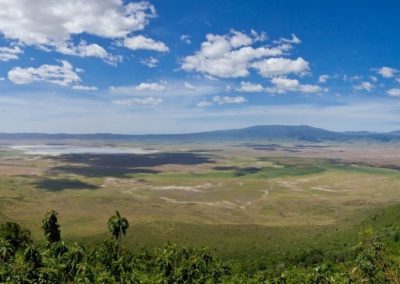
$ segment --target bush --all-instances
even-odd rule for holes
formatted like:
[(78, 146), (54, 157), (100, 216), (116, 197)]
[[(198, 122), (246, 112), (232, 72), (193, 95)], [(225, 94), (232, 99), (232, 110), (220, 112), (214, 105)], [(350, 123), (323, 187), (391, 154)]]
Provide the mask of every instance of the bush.
[(359, 245), (346, 254), (347, 258), (340, 263), (329, 261), (321, 250), (309, 250), (300, 255), (294, 263), (281, 263), (277, 266), (268, 266), (260, 264), (255, 273), (247, 273), (237, 268), (233, 268), (214, 256), (206, 248), (188, 248), (169, 243), (162, 247), (152, 251), (144, 250), (136, 255), (120, 246), (120, 239), (117, 247), (114, 239), (107, 239), (98, 247), (89, 250), (77, 243), (71, 244), (61, 241), (46, 242), (38, 246), (33, 246), (29, 232), (14, 223), (7, 223), (0, 226), (1, 230), (0, 247), (0, 283), (203, 283), (266, 283), (270, 284), (311, 283), (399, 283), (400, 279), (397, 270), (400, 260), (397, 249), (388, 250), (382, 238), (371, 230), (363, 231), (360, 235)]

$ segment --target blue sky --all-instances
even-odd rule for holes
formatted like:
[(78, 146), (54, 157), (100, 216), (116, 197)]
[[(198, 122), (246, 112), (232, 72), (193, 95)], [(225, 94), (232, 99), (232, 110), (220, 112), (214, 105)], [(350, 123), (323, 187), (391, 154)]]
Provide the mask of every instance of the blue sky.
[(64, 0), (0, 0), (0, 132), (95, 133), (103, 132), (122, 133), (179, 133), (243, 127), (264, 124), (298, 125), (303, 124), (334, 130), (358, 130), (387, 131), (400, 129), (400, 34), (400, 1), (316, 1), (200, 1), (162, 0), (146, 2), (111, 0)]

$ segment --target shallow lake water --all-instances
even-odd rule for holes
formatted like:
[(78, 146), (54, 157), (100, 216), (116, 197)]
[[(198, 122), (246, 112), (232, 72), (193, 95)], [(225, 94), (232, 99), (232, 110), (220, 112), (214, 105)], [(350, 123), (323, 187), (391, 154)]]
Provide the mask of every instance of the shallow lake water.
[(17, 145), (8, 147), (12, 149), (21, 151), (25, 154), (30, 155), (55, 155), (53, 156), (68, 154), (148, 154), (160, 152), (157, 150), (152, 150), (139, 148), (119, 147), (86, 146), (60, 145)]

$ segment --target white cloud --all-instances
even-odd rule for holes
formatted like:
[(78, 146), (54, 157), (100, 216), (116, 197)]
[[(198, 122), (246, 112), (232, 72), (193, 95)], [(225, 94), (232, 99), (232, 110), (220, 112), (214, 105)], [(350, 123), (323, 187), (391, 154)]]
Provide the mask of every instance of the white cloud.
[(122, 56), (115, 56), (107, 52), (104, 48), (97, 44), (87, 44), (86, 41), (81, 41), (79, 45), (76, 46), (69, 42), (67, 42), (56, 47), (57, 51), (64, 54), (77, 56), (82, 57), (96, 57), (102, 59), (108, 63), (113, 64), (113, 65), (117, 63), (122, 61)]
[(334, 77), (337, 79), (341, 79), (346, 82), (355, 82), (363, 80), (364, 77), (360, 75), (356, 75), (350, 76), (351, 75), (341, 74), (343, 75), (336, 74)]
[(319, 77), (318, 82), (321, 83), (326, 83), (327, 81), (330, 77), (330, 76), (325, 74), (320, 76)]
[(150, 58), (142, 59), (141, 62), (142, 64), (150, 68), (154, 68), (158, 65), (159, 61), (159, 60), (153, 57), (148, 57)]
[(400, 88), (391, 88), (393, 89), (389, 89), (387, 92), (388, 95), (391, 96), (396, 97), (400, 97)]
[(6, 38), (20, 41), (28, 45), (37, 45), (52, 46), (69, 40), (72, 35), (86, 33), (107, 38), (122, 38), (134, 31), (142, 30), (147, 25), (149, 20), (157, 15), (153, 6), (147, 2), (138, 2), (125, 4), (120, 0), (87, 0), (83, 2), (79, 0), (59, 1), (37, 0), (33, 1), (27, 0), (2, 0), (0, 3), (0, 30)]
[(253, 36), (254, 42), (262, 42), (267, 40), (268, 38), (267, 34), (264, 32), (260, 32), (260, 33), (255, 31), (255, 29), (254, 31), (252, 28), (251, 33), (252, 38)]
[(363, 76), (359, 75), (355, 75), (353, 76), (347, 79), (349, 79), (349, 81), (359, 81), (363, 79)]
[(264, 87), (260, 84), (255, 84), (248, 82), (242, 82), (244, 81), (240, 82), (240, 87), (235, 89), (238, 91), (241, 92), (260, 92), (264, 91)]
[(374, 87), (375, 86), (371, 83), (366, 81), (364, 81), (359, 84), (360, 85), (356, 85), (355, 84), (354, 89), (359, 90), (364, 90), (370, 92)]
[(205, 107), (210, 106), (216, 104), (220, 105), (229, 104), (242, 104), (247, 102), (247, 99), (241, 96), (215, 96), (210, 100), (204, 100), (202, 101), (197, 104), (198, 107)]
[(228, 34), (222, 35), (206, 34), (206, 41), (202, 43), (200, 49), (192, 55), (185, 57), (182, 62), (181, 68), (186, 71), (195, 71), (210, 76), (225, 78), (232, 78), (245, 77), (249, 75), (249, 69), (255, 60), (267, 57), (280, 56), (292, 48), (290, 44), (286, 44), (269, 47), (266, 46), (256, 47), (251, 46), (256, 42), (264, 39), (265, 36), (261, 36), (253, 31), (249, 35), (233, 30)]
[(199, 96), (204, 96), (222, 93), (225, 92), (225, 86), (221, 82), (215, 81), (204, 80), (198, 81), (191, 81), (171, 80), (169, 81), (162, 81), (158, 83), (143, 83), (138, 85), (132, 86), (113, 86), (109, 88), (110, 94), (115, 95), (142, 96), (144, 92), (148, 95), (158, 97), (160, 94), (161, 89), (163, 97)]
[(99, 89), (95, 86), (91, 86), (79, 85), (75, 85), (71, 87), (76, 90), (89, 91), (95, 91)]
[(0, 77), (0, 81), (5, 81), (5, 78), (4, 77)]
[(33, 1), (25, 0), (0, 0), (0, 33), (7, 39), (17, 41), (26, 45), (34, 46), (46, 50), (55, 50), (62, 53), (84, 57), (92, 56), (101, 58), (112, 63), (118, 62), (117, 58), (111, 56), (103, 48), (96, 44), (82, 44), (75, 46), (71, 43), (73, 36), (80, 35), (84, 33), (109, 39), (124, 38), (136, 31), (143, 30), (150, 20), (156, 16), (155, 7), (146, 1), (129, 3), (121, 0), (87, 0), (83, 1), (79, 0), (60, 1), (38, 0)]
[(248, 46), (254, 43), (253, 37), (247, 35), (241, 32), (233, 30), (231, 30), (230, 45), (234, 48), (238, 48), (244, 46)]
[(73, 67), (69, 62), (65, 61), (60, 61), (62, 65), (42, 65), (37, 68), (30, 67), (26, 68), (16, 67), (8, 72), (8, 79), (12, 82), (16, 84), (28, 84), (36, 81), (39, 82), (46, 82), (55, 84), (63, 86), (68, 86), (74, 83), (80, 82), (81, 80), (78, 74), (79, 70), (73, 68)]
[(384, 66), (385, 67), (383, 67), (376, 69), (372, 69), (375, 71), (383, 77), (386, 78), (390, 78), (394, 77), (398, 70), (397, 70), (393, 68)]
[(207, 107), (213, 105), (213, 103), (209, 101), (203, 100), (205, 101), (201, 101), (196, 105), (199, 107)]
[(193, 85), (187, 82), (184, 82), (184, 85), (185, 89), (191, 91), (195, 91), (196, 89), (197, 88)]
[(151, 97), (147, 97), (145, 98), (141, 98), (121, 99), (112, 101), (113, 103), (114, 104), (128, 106), (138, 105), (151, 106), (156, 106), (162, 103), (164, 101), (160, 98)]
[(274, 93), (299, 92), (304, 93), (319, 93), (327, 91), (327, 89), (324, 89), (319, 86), (315, 85), (307, 84), (301, 84), (298, 80), (294, 79), (290, 79), (285, 77), (275, 77), (271, 79), (271, 83), (273, 84), (273, 87), (267, 88), (265, 89), (269, 92)]
[(291, 39), (283, 38), (282, 38), (277, 41), (274, 42), (278, 43), (295, 44), (300, 44), (301, 42), (301, 41), (295, 34), (291, 34), (292, 38)]
[(144, 92), (149, 91), (162, 92), (166, 90), (167, 89), (166, 84), (166, 82), (163, 82), (163, 81), (159, 83), (141, 83), (134, 88), (138, 91)]
[(162, 42), (153, 40), (153, 39), (145, 37), (141, 35), (137, 35), (139, 36), (129, 37), (124, 39), (124, 41), (123, 45), (128, 48), (134, 50), (151, 50), (161, 52), (168, 52), (169, 48)]
[(18, 46), (14, 46), (12, 47), (0, 47), (0, 61), (7, 62), (11, 60), (15, 60), (18, 59), (20, 54), (24, 52)]
[(215, 102), (219, 104), (242, 104), (247, 102), (247, 99), (241, 96), (233, 96), (235, 97), (227, 96), (219, 97), (221, 96), (216, 96), (214, 97), (213, 98), (213, 102)]
[(309, 71), (309, 63), (300, 57), (296, 59), (280, 58), (270, 58), (260, 61), (253, 63), (252, 67), (256, 68), (263, 77), (270, 77), (280, 75), (285, 75), (290, 73), (299, 74), (304, 74)]
[(185, 42), (187, 44), (191, 44), (191, 37), (188, 35), (181, 35), (180, 40)]
[(258, 93), (262, 92), (283, 94), (289, 92), (312, 93), (320, 93), (325, 92), (329, 89), (323, 88), (317, 85), (305, 84), (301, 84), (298, 80), (294, 79), (290, 79), (285, 77), (272, 77), (271, 80), (272, 87), (264, 87), (260, 84), (256, 84), (248, 82), (240, 82), (239, 88), (236, 88), (236, 91), (241, 92), (254, 93)]

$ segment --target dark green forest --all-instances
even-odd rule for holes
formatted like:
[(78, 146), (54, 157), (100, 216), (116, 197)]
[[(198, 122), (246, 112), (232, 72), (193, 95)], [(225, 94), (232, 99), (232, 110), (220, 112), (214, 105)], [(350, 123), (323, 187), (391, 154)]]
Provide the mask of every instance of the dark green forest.
[[(256, 268), (251, 271), (242, 269), (234, 260), (222, 261), (206, 248), (192, 248), (182, 247), (172, 243), (167, 243), (162, 247), (151, 250), (132, 251), (124, 248), (124, 238), (129, 230), (129, 222), (118, 211), (105, 222), (110, 232), (110, 237), (97, 246), (86, 247), (78, 243), (68, 243), (63, 240), (57, 212), (51, 210), (43, 217), (42, 226), (44, 238), (42, 243), (34, 243), (28, 230), (13, 222), (2, 223), (0, 227), (0, 283), (7, 283), (400, 283), (399, 267), (400, 261), (400, 232), (396, 224), (384, 223), (377, 227), (367, 222), (360, 228), (358, 244), (347, 248), (345, 252), (325, 254), (321, 251), (311, 251), (300, 257), (277, 263), (272, 260), (262, 268)], [(390, 221), (400, 217), (398, 206), (385, 213), (390, 215)], [(388, 220), (387, 216), (383, 216), (383, 220)], [(376, 221), (376, 215), (371, 221)]]

